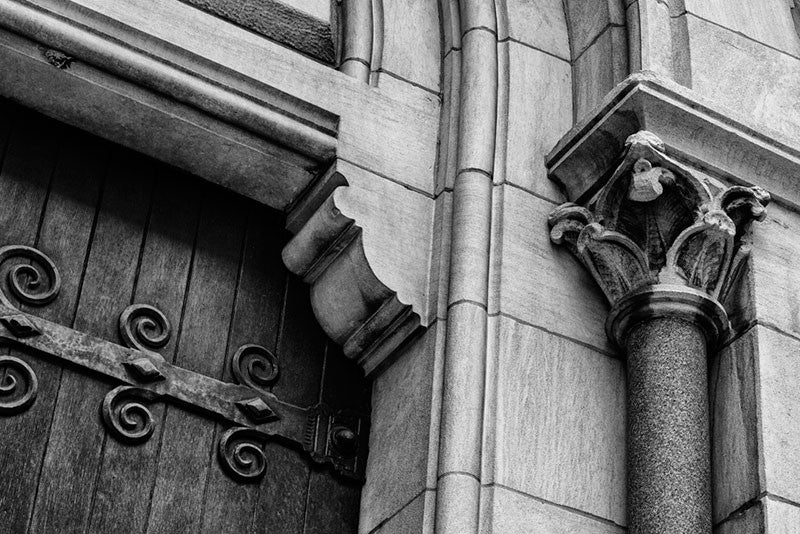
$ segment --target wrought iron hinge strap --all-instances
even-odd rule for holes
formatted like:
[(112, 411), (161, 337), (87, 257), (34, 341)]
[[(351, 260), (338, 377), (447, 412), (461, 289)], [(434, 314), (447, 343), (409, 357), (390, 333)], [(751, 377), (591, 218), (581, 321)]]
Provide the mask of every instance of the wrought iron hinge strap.
[[(120, 333), (126, 347), (79, 332), (16, 309), (0, 287), (0, 343), (93, 371), (123, 383), (108, 394), (103, 403), (103, 420), (110, 433), (118, 439), (132, 443), (143, 443), (152, 435), (154, 423), (147, 404), (166, 401), (200, 411), (233, 427), (224, 433), (219, 446), (220, 459), (229, 474), (242, 481), (258, 480), (265, 470), (257, 452), (267, 440), (277, 439), (305, 450), (315, 462), (330, 464), (339, 473), (350, 478), (363, 479), (367, 446), (368, 418), (354, 412), (335, 412), (323, 404), (302, 408), (282, 401), (265, 389), (278, 378), (278, 361), (271, 352), (257, 345), (244, 345), (232, 359), (232, 373), (239, 384), (227, 383), (171, 364), (153, 350), (167, 343), (170, 333), (169, 321), (158, 309), (140, 304), (129, 307), (120, 315)], [(60, 278), (53, 262), (38, 250), (27, 247), (1, 247), (0, 264), (12, 257), (32, 262), (11, 268), (7, 281), (14, 296), (30, 305), (44, 305), (56, 298), (60, 285)], [(9, 415), (25, 410), (36, 400), (37, 376), (23, 360), (4, 356), (0, 361), (0, 415)], [(42, 288), (44, 279), (49, 280), (49, 287)]]

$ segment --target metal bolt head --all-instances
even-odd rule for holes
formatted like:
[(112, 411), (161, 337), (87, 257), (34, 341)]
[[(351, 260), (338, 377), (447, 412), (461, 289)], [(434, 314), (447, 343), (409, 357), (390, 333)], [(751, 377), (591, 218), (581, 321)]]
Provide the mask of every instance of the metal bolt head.
[(263, 423), (278, 418), (277, 414), (270, 408), (264, 400), (259, 397), (236, 402), (236, 406), (251, 420), (256, 423)]
[(351, 457), (355, 455), (358, 449), (358, 436), (351, 428), (344, 426), (336, 426), (331, 429), (331, 442), (338, 453), (344, 457)]
[(145, 382), (152, 382), (165, 379), (164, 376), (150, 359), (146, 358), (138, 358), (138, 359), (124, 363), (125, 367), (140, 381)]

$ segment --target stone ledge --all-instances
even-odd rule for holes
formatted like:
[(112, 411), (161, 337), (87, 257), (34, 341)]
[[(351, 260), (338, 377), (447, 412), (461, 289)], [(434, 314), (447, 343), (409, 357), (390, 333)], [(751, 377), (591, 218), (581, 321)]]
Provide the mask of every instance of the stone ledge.
[(78, 20), (17, 0), (0, 3), (0, 59), (5, 67), (0, 74), (0, 94), (57, 119), (79, 127), (186, 170), (281, 210), (288, 206), (336, 153), (338, 116), (261, 83), (249, 79), (101, 15), (92, 14)]
[(775, 199), (794, 208), (800, 207), (800, 182), (793, 179), (800, 171), (800, 149), (782, 135), (753, 124), (739, 114), (701, 97), (689, 89), (651, 73), (643, 72), (631, 76), (615, 88), (595, 111), (566, 134), (547, 157), (548, 176), (562, 187), (570, 201), (584, 203), (607, 181), (618, 164), (627, 137), (640, 130), (652, 131), (664, 142), (666, 154), (685, 164), (723, 180), (744, 185), (758, 185), (770, 191)]

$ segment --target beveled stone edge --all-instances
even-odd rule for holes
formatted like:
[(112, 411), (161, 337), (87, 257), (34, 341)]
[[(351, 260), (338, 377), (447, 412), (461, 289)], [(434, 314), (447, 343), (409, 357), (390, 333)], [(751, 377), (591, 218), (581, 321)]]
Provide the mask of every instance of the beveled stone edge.
[[(602, 186), (616, 166), (617, 161), (604, 153), (622, 153), (626, 137), (642, 129), (651, 131), (664, 140), (666, 153), (677, 160), (696, 167), (721, 179), (744, 185), (757, 185), (768, 189), (780, 203), (800, 208), (800, 184), (792, 183), (791, 177), (800, 173), (800, 147), (785, 135), (754, 124), (752, 120), (735, 111), (713, 102), (689, 89), (651, 72), (641, 71), (630, 76), (609, 93), (602, 103), (564, 135), (546, 157), (549, 177), (562, 187), (570, 201), (583, 203)], [(718, 131), (726, 137), (722, 146), (710, 146), (706, 143), (694, 143), (691, 138), (701, 126)], [(615, 120), (615, 134), (612, 138), (602, 127)], [(592, 175), (590, 182), (576, 175)], [(667, 118), (658, 106), (670, 110)], [(668, 120), (672, 131), (664, 131)]]
[(626, 337), (633, 327), (648, 319), (664, 317), (673, 317), (683, 319), (699, 326), (705, 335), (709, 346), (714, 348), (724, 341), (731, 329), (726, 311), (719, 302), (702, 291), (690, 287), (667, 284), (657, 284), (642, 288), (627, 295), (618, 301), (610, 310), (605, 327), (608, 338), (624, 351)]

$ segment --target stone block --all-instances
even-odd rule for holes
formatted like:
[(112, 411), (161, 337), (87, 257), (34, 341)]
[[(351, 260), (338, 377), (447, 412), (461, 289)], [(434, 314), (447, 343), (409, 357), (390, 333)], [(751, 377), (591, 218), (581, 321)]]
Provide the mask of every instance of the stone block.
[(755, 2), (748, 0), (685, 0), (686, 11), (692, 14), (744, 35), (754, 40), (778, 49), (792, 55), (800, 55), (800, 44), (790, 11), (791, 1), (783, 0), (762, 0)]
[(605, 336), (604, 327), (608, 306), (604, 297), (586, 269), (565, 249), (554, 246), (550, 241), (546, 218), (556, 205), (513, 187), (506, 187), (504, 191), (505, 199), (502, 222), (502, 253), (495, 258), (496, 268), (500, 270), (501, 290), (496, 309), (490, 309), (490, 313), (500, 313), (512, 316), (521, 321), (598, 348), (609, 353), (615, 353)]
[(776, 326), (782, 330), (800, 335), (800, 272), (795, 267), (800, 261), (800, 242), (796, 239), (800, 228), (800, 214), (774, 203), (768, 207), (768, 217), (764, 222), (754, 226), (754, 246), (752, 260), (755, 306), (755, 313), (759, 321)]
[(687, 21), (691, 52), (693, 90), (750, 117), (766, 130), (775, 130), (791, 139), (800, 138), (800, 102), (797, 98), (797, 88), (800, 84), (800, 59), (786, 54), (734, 32), (689, 15)]
[(796, 504), (779, 501), (768, 496), (765, 500), (766, 516), (765, 524), (767, 527), (764, 534), (797, 534), (800, 523), (800, 507)]
[(511, 41), (509, 45), (510, 66), (507, 145), (505, 176), (508, 181), (559, 203), (563, 196), (555, 185), (546, 177), (545, 156), (572, 125), (571, 70), (569, 63)]
[(712, 358), (709, 378), (712, 440), (712, 467), (713, 523), (718, 523), (726, 519), (730, 514), (758, 496), (760, 492), (759, 458), (761, 453), (759, 445), (759, 424), (757, 390), (757, 343), (756, 330), (752, 329)]
[(494, 482), (560, 505), (576, 509), (618, 524), (625, 524), (625, 375), (623, 362), (540, 330), (500, 316), (495, 393), (487, 391), (487, 406), (496, 403), (496, 415), (487, 415), (496, 425), (493, 447), (495, 451)]
[(612, 26), (607, 28), (596, 41), (589, 46), (574, 62), (573, 72), (575, 93), (574, 97), (575, 115), (579, 120), (602, 102), (606, 96), (614, 87), (626, 77), (628, 69), (627, 39), (625, 27)]
[(483, 497), (487, 502), (487, 513), (483, 514), (481, 532), (487, 534), (620, 534), (627, 530), (619, 525), (597, 518), (565, 509), (521, 493), (499, 486), (485, 487)]
[(762, 429), (764, 481), (763, 489), (771, 495), (800, 503), (800, 464), (797, 460), (800, 455), (800, 387), (797, 382), (800, 375), (800, 340), (764, 327), (758, 327), (758, 341)]
[(616, 25), (620, 26), (625, 24), (625, 14), (620, 0), (566, 0), (565, 4), (569, 26), (571, 31), (570, 36), (572, 55), (573, 59), (581, 54), (609, 25)]
[[(362, 531), (370, 531), (382, 522), (396, 514), (426, 488), (431, 421), (435, 355), (438, 329), (435, 324), (422, 336), (409, 345), (396, 361), (374, 380), (372, 395), (372, 426), (370, 434), (370, 452), (367, 468), (367, 482), (363, 489), (360, 523)], [(410, 512), (406, 512), (404, 521), (410, 521)]]
[(762, 501), (758, 501), (746, 509), (731, 515), (725, 519), (713, 529), (713, 534), (758, 534), (765, 533), (764, 526), (764, 509)]
[(420, 533), (425, 532), (424, 527), (424, 510), (426, 502), (425, 499), (427, 492), (422, 492), (394, 515), (388, 518), (377, 528), (369, 530), (361, 524), (360, 529), (361, 534), (403, 534)]
[(441, 54), (440, 50), (441, 42), (439, 14), (437, 3), (424, 0), (412, 0), (401, 2), (383, 2), (383, 28), (384, 34), (382, 60), (380, 68), (390, 72), (403, 79), (426, 88), (435, 93), (439, 93)]
[(549, 0), (533, 2), (523, 2), (512, 0), (498, 0), (498, 38), (502, 40), (508, 38), (528, 45), (568, 61), (570, 57), (570, 53), (567, 24), (563, 2), (559, 0)]

